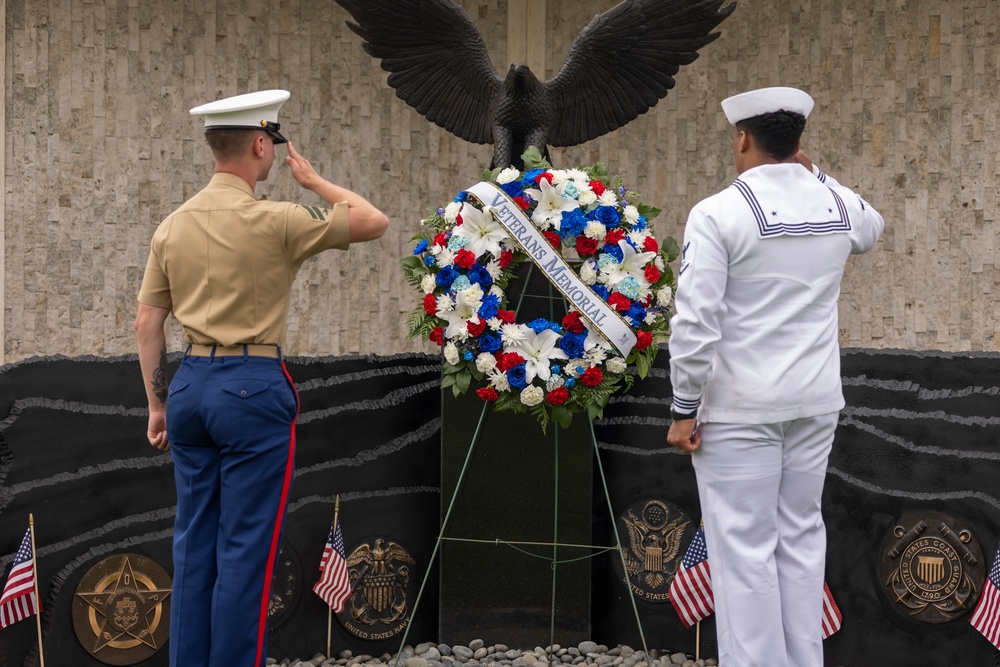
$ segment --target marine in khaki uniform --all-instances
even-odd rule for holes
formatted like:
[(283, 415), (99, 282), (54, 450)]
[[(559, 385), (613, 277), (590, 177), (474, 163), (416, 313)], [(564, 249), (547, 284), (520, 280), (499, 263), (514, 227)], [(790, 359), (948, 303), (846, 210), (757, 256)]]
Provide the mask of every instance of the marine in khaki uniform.
[(837, 305), (843, 271), (850, 256), (873, 248), (883, 231), (883, 218), (865, 200), (815, 168), (800, 148), (800, 138), (814, 101), (802, 90), (781, 87), (756, 90), (723, 100), (722, 107), (734, 130), (734, 158), (739, 177), (731, 186), (695, 205), (686, 224), (669, 345), (673, 401), (668, 443), (692, 457), (698, 485), (715, 599), (720, 667), (822, 667), (823, 661), (821, 620), (826, 538), (820, 499), (839, 412), (844, 406), (840, 374)]
[[(388, 218), (363, 198), (322, 178), (289, 142), (286, 163), (298, 184), (322, 198), (330, 207), (256, 200), (255, 185), (268, 177), (275, 158), (275, 146), (288, 142), (279, 132), (278, 111), (290, 93), (274, 90), (236, 96), (191, 109), (191, 114), (205, 117), (205, 136), (216, 160), (215, 173), (208, 185), (165, 219), (155, 231), (141, 288), (136, 323), (139, 356), (149, 407), (148, 442), (172, 453), (177, 491), (170, 643), (171, 667), (260, 666), (265, 664), (269, 586), (281, 536), (293, 468), (298, 397), (281, 358), (292, 284), (303, 261), (320, 252), (381, 237), (388, 225)], [(164, 323), (171, 313), (183, 327), (186, 350), (181, 366), (167, 387)]]

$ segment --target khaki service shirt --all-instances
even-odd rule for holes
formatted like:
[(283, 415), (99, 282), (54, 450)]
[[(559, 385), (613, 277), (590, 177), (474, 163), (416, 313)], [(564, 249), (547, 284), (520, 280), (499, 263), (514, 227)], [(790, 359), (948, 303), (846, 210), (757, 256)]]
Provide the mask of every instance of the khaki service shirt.
[(256, 200), (250, 187), (241, 177), (217, 172), (206, 187), (161, 222), (152, 238), (151, 248), (138, 298), (141, 303), (170, 310), (183, 327), (185, 342), (210, 345), (284, 344), (291, 287), (301, 264), (310, 257), (330, 248), (346, 250), (349, 245), (349, 207), (345, 202), (334, 205), (333, 210), (284, 202)]

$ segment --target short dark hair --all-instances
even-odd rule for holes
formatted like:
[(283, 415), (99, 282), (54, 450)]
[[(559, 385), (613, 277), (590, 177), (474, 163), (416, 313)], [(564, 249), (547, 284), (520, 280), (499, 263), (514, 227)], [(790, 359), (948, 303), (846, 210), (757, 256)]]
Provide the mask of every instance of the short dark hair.
[(797, 113), (785, 111), (780, 111), (759, 115), (736, 122), (736, 128), (747, 133), (752, 136), (762, 150), (778, 160), (783, 160), (787, 159), (796, 153), (806, 121), (805, 116)]
[(255, 133), (261, 131), (254, 129), (220, 129), (218, 130), (205, 130), (205, 137), (208, 144), (217, 160), (229, 161), (240, 158), (247, 150)]

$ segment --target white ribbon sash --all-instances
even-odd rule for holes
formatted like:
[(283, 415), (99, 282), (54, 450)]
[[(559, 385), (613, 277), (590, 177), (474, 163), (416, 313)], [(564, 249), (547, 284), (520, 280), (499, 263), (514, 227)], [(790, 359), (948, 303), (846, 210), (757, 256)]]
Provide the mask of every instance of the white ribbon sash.
[(522, 211), (518, 205), (499, 187), (489, 182), (481, 182), (467, 190), (489, 207), (493, 217), (508, 233), (535, 265), (539, 267), (549, 281), (580, 313), (590, 326), (599, 332), (625, 359), (638, 340), (627, 322), (610, 306), (588, 286), (584, 283)]

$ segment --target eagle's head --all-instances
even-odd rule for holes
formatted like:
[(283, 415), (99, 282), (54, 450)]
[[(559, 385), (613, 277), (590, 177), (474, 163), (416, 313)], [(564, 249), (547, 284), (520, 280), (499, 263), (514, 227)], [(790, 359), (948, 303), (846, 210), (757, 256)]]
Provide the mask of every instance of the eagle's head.
[(519, 64), (514, 63), (510, 65), (505, 81), (505, 86), (510, 94), (517, 95), (523, 95), (532, 91), (538, 86), (539, 81), (527, 65)]

